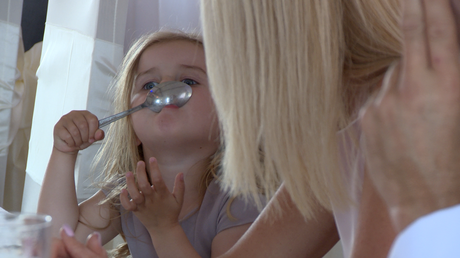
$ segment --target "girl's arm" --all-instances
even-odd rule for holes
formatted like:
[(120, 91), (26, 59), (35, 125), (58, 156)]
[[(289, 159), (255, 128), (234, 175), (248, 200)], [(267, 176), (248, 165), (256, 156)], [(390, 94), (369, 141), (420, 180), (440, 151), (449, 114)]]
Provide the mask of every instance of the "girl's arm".
[[(283, 186), (274, 197), (280, 200), (283, 212), (277, 219), (269, 218), (269, 212), (276, 208), (271, 201), (259, 218), (252, 224), (247, 224), (226, 229), (217, 234), (213, 240), (211, 253), (213, 257), (316, 257), (321, 258), (332, 248), (339, 238), (332, 213), (324, 211), (318, 211), (314, 219), (306, 222), (293, 203)], [(172, 194), (168, 191), (161, 178), (156, 162), (150, 161), (150, 168), (153, 187), (151, 187), (146, 175), (144, 162), (138, 163), (137, 176), (137, 185), (131, 172), (127, 174), (128, 190), (123, 190), (120, 196), (120, 200), (124, 208), (134, 212), (150, 233), (154, 247), (159, 257), (200, 257), (187, 238), (178, 221), (178, 215), (182, 205), (184, 184), (180, 174), (176, 179), (174, 189)]]
[[(54, 131), (54, 145), (41, 190), (38, 206), (38, 213), (42, 213), (51, 215), (53, 220), (52, 233), (54, 237), (59, 237), (59, 228), (64, 224), (69, 225), (76, 233), (76, 237), (79, 241), (84, 242), (87, 236), (93, 232), (96, 228), (107, 228), (101, 231), (103, 241), (116, 235), (116, 223), (110, 220), (110, 211), (108, 203), (102, 206), (96, 205), (106, 196), (100, 191), (79, 206), (77, 200), (74, 177), (74, 169), (78, 151), (86, 148), (96, 141), (103, 139), (104, 135), (103, 131), (98, 128), (98, 121), (97, 117), (87, 111), (73, 111), (62, 117), (56, 125)], [(94, 227), (89, 227), (79, 222), (83, 222)]]
[(387, 257), (388, 253), (396, 234), (388, 212), (387, 207), (384, 202), (376, 191), (366, 171), (364, 174), (364, 180), (359, 215), (359, 222), (356, 239), (355, 239), (351, 257), (356, 258), (362, 257), (365, 258), (369, 257), (382, 258)]

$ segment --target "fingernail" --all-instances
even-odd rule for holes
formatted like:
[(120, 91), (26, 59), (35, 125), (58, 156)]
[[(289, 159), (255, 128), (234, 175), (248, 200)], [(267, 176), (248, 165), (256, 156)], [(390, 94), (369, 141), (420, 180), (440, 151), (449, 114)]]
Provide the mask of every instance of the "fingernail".
[(98, 241), (99, 245), (102, 245), (101, 236), (99, 232), (93, 232), (92, 235), (95, 235)]
[(65, 224), (64, 224), (61, 229), (63, 229), (67, 236), (72, 237), (74, 236), (74, 233), (72, 229), (69, 225)]
[(179, 175), (179, 179), (182, 181), (184, 181), (184, 174), (183, 173)]
[(95, 139), (94, 138), (90, 138), (89, 141), (89, 143), (94, 143), (95, 141)]
[(156, 162), (156, 158), (155, 157), (151, 157), (149, 160), (150, 163)]

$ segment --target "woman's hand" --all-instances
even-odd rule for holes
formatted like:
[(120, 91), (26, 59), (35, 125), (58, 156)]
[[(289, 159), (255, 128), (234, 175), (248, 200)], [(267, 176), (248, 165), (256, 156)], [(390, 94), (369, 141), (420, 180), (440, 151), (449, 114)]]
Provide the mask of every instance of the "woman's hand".
[(137, 216), (149, 232), (161, 232), (161, 230), (167, 230), (180, 224), (178, 219), (183, 203), (185, 186), (184, 185), (183, 173), (178, 174), (175, 179), (174, 188), (172, 194), (168, 189), (163, 180), (156, 159), (152, 157), (149, 160), (151, 183), (148, 178), (145, 167), (145, 163), (141, 160), (137, 165), (137, 184), (136, 182), (133, 173), (129, 172), (126, 174), (127, 190), (123, 189), (120, 195), (120, 201), (125, 210), (132, 211)]
[(78, 151), (86, 148), (96, 141), (102, 140), (104, 137), (104, 131), (99, 128), (99, 123), (97, 117), (88, 111), (71, 111), (71, 112), (63, 116), (54, 127), (54, 148), (61, 152), (69, 154), (76, 154)]
[[(87, 240), (85, 245), (84, 245), (74, 238), (74, 234), (72, 230), (68, 226), (64, 226), (60, 231), (61, 239), (54, 238), (52, 244), (51, 254), (50, 258), (108, 258), (107, 254), (105, 250), (101, 244), (101, 239), (100, 235), (96, 232), (88, 236)], [(66, 229), (63, 228), (66, 227)]]
[(362, 127), (365, 138), (365, 146), (370, 175), (374, 184), (386, 202), (397, 230), (401, 230), (417, 218), (433, 211), (460, 203), (460, 160), (458, 156), (460, 152), (460, 74), (458, 34), (451, 4), (460, 12), (460, 0), (452, 3), (448, 0), (404, 0), (403, 5), (403, 17), (402, 28), (404, 38), (402, 62), (390, 68), (384, 80), (380, 94), (362, 110)]

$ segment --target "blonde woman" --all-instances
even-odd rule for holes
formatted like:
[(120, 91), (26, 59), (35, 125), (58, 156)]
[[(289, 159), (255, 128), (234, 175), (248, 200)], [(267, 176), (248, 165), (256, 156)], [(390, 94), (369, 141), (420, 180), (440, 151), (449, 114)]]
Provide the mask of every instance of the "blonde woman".
[[(222, 182), (225, 187), (235, 193), (256, 196), (261, 190), (270, 197), (277, 191), (279, 182), (283, 183), (272, 202), (261, 217), (269, 220), (259, 219), (243, 239), (255, 241), (241, 241), (230, 253), (236, 257), (321, 257), (337, 239), (331, 213), (333, 213), (346, 257), (386, 257), (395, 235), (385, 204), (375, 190), (367, 174), (367, 170), (360, 148), (360, 128), (357, 113), (369, 96), (379, 88), (384, 74), (392, 62), (399, 59), (401, 50), (400, 9), (399, 0), (309, 0), (275, 1), (253, 0), (218, 1), (202, 0), (202, 8), (205, 46), (212, 92), (221, 123), (225, 143)], [(274, 246), (277, 241), (283, 242), (271, 250), (261, 246)], [(270, 211), (279, 216), (270, 217)]]
[[(447, 185), (452, 194), (448, 199), (451, 205), (459, 202), (458, 185), (458, 125), (459, 77), (458, 50), (449, 0), (420, 1), (416, 0), (403, 0), (405, 9), (402, 30), (399, 23), (401, 10), (398, 0), (377, 0), (239, 1), (204, 1), (202, 7), (204, 18), (204, 34), (212, 91), (225, 137), (224, 170), (223, 183), (228, 189), (251, 196), (259, 192), (260, 187), (269, 195), (275, 191), (278, 180), (283, 182), (283, 186), (261, 216), (269, 221), (258, 220), (230, 252), (235, 257), (244, 257), (244, 247), (259, 245), (252, 253), (252, 257), (318, 257), (323, 254), (313, 251), (321, 249), (313, 237), (322, 232), (326, 224), (323, 209), (332, 210), (343, 246), (345, 257), (386, 257), (396, 232), (402, 227), (393, 227), (389, 215), (407, 216), (405, 207), (404, 192), (419, 194), (426, 190), (409, 208), (425, 210), (423, 197), (433, 193), (442, 193)], [(361, 123), (356, 114), (371, 95), (378, 92), (385, 73), (394, 61), (399, 60), (403, 40), (406, 60), (399, 78), (387, 82), (389, 96), (378, 97), (366, 118), (369, 154), (373, 155), (372, 164), (365, 163), (360, 135)], [(430, 170), (419, 189), (413, 184), (410, 190), (403, 187), (411, 179), (420, 181), (420, 175), (404, 178), (405, 172), (400, 165), (414, 165), (421, 170)], [(265, 252), (260, 246), (277, 242), (271, 233), (282, 234), (286, 226), (293, 231), (286, 233), (292, 241)], [(456, 168), (436, 183), (429, 180), (437, 168), (444, 169), (451, 166)], [(375, 175), (378, 194), (368, 175)], [(412, 127), (416, 123), (430, 129), (425, 131)], [(431, 58), (432, 66), (424, 67), (427, 58)], [(434, 248), (433, 256), (413, 256), (418, 257), (438, 257)], [(292, 220), (297, 209), (299, 220)], [(306, 228), (315, 230), (311, 232), (301, 233)], [(269, 217), (273, 210), (278, 217)], [(438, 198), (439, 205), (447, 200)], [(294, 226), (301, 225), (305, 218), (304, 228)], [(423, 100), (431, 101), (423, 107)], [(446, 151), (438, 143), (445, 143)], [(423, 34), (425, 21), (427, 35)], [(406, 90), (397, 91), (406, 84)], [(413, 214), (404, 223), (414, 219)], [(407, 108), (403, 112), (395, 107)], [(441, 241), (449, 240), (447, 235)]]
[(247, 204), (240, 198), (235, 198), (220, 190), (216, 180), (220, 159), (219, 153), (220, 145), (218, 124), (208, 85), (203, 45), (199, 36), (177, 32), (159, 32), (144, 36), (133, 45), (125, 58), (114, 90), (116, 113), (143, 104), (149, 91), (162, 82), (180, 81), (191, 86), (192, 96), (185, 106), (167, 105), (157, 114), (146, 107), (111, 125), (104, 144), (101, 162), (105, 178), (103, 189), (79, 205), (75, 194), (74, 167), (78, 152), (104, 137), (104, 133), (99, 127), (97, 117), (87, 111), (73, 111), (61, 118), (54, 128), (54, 145), (42, 188), (38, 208), (38, 212), (52, 215), (54, 224), (53, 235), (58, 236), (60, 227), (64, 224), (61, 235), (73, 236), (82, 243), (94, 230), (98, 230), (89, 239), (98, 238), (102, 245), (121, 233), (127, 241), (127, 247), (118, 249), (116, 256), (121, 257), (130, 254), (134, 257), (166, 257), (178, 249), (189, 257), (215, 257), (224, 253), (239, 239), (258, 215), (255, 205)]

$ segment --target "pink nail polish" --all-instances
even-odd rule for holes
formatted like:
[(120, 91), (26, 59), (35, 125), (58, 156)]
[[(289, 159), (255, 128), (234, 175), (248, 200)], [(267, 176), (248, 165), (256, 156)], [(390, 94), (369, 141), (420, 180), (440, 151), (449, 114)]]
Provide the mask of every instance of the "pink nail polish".
[(65, 224), (62, 227), (62, 228), (66, 234), (68, 236), (73, 237), (74, 235), (74, 233), (72, 229), (69, 225)]
[(99, 232), (94, 232), (91, 234), (95, 235), (98, 241), (99, 245), (103, 246), (102, 245), (101, 236)]

